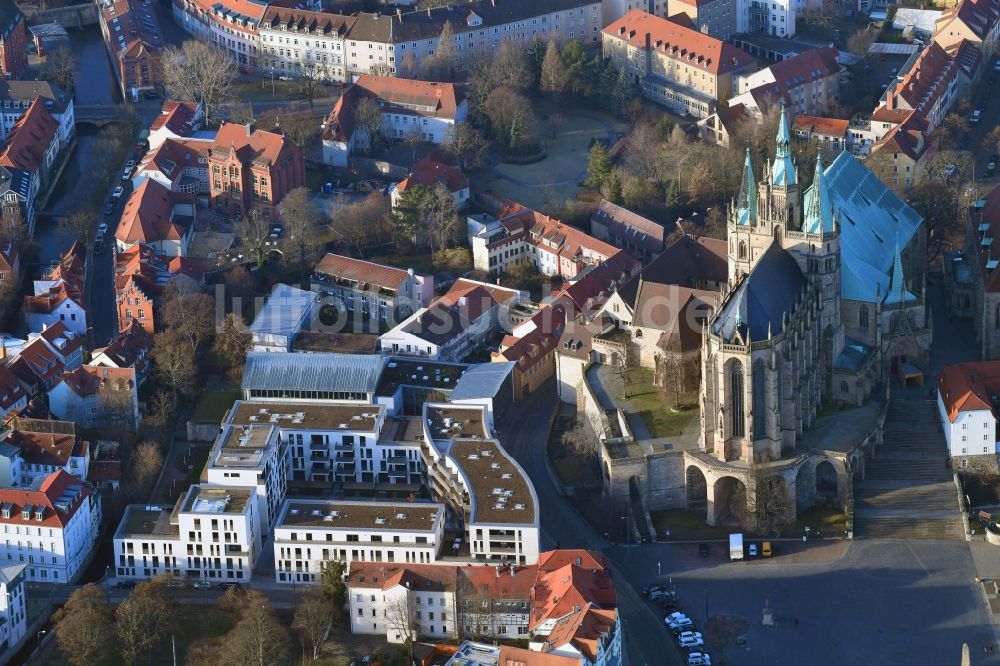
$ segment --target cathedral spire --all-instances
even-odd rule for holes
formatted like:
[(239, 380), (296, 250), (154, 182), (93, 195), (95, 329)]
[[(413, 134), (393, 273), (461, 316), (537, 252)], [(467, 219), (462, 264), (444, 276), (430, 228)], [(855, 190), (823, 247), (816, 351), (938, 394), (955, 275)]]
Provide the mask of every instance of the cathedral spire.
[(821, 156), (817, 154), (815, 173), (813, 181), (805, 196), (805, 211), (803, 223), (803, 232), (817, 234), (831, 233), (835, 231), (834, 216), (825, 178)]
[(908, 293), (905, 287), (905, 277), (902, 264), (900, 248), (897, 240), (895, 248), (893, 267), (890, 279), (890, 283), (885, 296), (885, 303), (904, 303), (907, 299)]
[(737, 200), (737, 224), (747, 226), (756, 226), (758, 210), (757, 199), (757, 189), (751, 159), (750, 149), (747, 147), (740, 191)]
[(797, 184), (796, 172), (790, 150), (791, 140), (785, 102), (781, 101), (781, 113), (776, 140), (775, 160), (772, 166), (771, 181), (774, 186), (789, 187)]

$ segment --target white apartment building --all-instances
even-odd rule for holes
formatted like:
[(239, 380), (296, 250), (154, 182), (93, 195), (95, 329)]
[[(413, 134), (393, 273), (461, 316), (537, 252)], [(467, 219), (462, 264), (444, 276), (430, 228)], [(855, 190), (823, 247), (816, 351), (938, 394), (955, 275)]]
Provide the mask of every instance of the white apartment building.
[(274, 6), (269, 6), (258, 25), (259, 54), (259, 67), (264, 71), (284, 75), (303, 76), (335, 81), (346, 81), (350, 79), (345, 64), (345, 37), (355, 20), (353, 16)]
[(0, 543), (0, 564), (26, 564), (26, 579), (36, 582), (72, 582), (81, 572), (88, 560), (99, 532), (101, 516), (101, 500), (77, 479), (62, 470), (26, 488), (0, 488), (0, 524), (3, 534)]
[(75, 118), (73, 97), (55, 85), (45, 81), (2, 80), (0, 84), (0, 141), (6, 141), (13, 127), (35, 100), (39, 99), (51, 116), (58, 121), (58, 141), (61, 147), (67, 146), (75, 136)]
[(431, 490), (434, 497), (447, 503), (463, 527), (470, 549), (470, 558), (484, 562), (509, 562), (521, 565), (537, 563), (539, 551), (539, 506), (533, 485), (521, 467), (501, 447), (487, 427), (486, 408), (433, 403), (425, 403), (423, 409), (423, 426), (429, 460), (427, 464)]
[(258, 425), (253, 423), (242, 426), (223, 426), (213, 446), (206, 470), (208, 483), (221, 486), (250, 487), (255, 489), (254, 499), (257, 505), (254, 515), (260, 522), (257, 532), (261, 536), (267, 536), (276, 517), (286, 493), (288, 472), (288, 459), (287, 448), (281, 437), (278, 428), (268, 423)]
[(8, 433), (4, 441), (18, 448), (20, 452), (21, 464), (18, 485), (30, 485), (55, 473), (62, 470), (81, 480), (86, 480), (91, 459), (89, 443), (77, 437), (73, 430), (73, 422), (43, 421), (41, 426), (35, 420), (23, 419), (27, 428), (44, 427), (48, 425), (51, 431), (41, 432), (28, 429), (16, 428)]
[(25, 572), (27, 565), (23, 564), (0, 566), (0, 655), (17, 644), (25, 635), (27, 631), (27, 624)]
[(277, 582), (315, 583), (320, 581), (323, 568), (327, 562), (336, 560), (347, 563), (359, 562), (412, 563), (428, 564), (436, 561), (443, 542), (444, 518), (444, 505), (432, 504), (314, 500), (297, 499), (285, 501), (275, 527), (274, 538), (275, 577)]
[(444, 639), (457, 637), (456, 594), (457, 571), (455, 567), (438, 565), (365, 563), (355, 562), (350, 565), (347, 583), (351, 632), (357, 634), (382, 635), (391, 643), (402, 643), (415, 632), (425, 639)]
[(796, 19), (798, 0), (737, 0), (736, 29), (737, 33), (765, 34), (769, 36), (790, 38), (796, 35)]
[(1000, 400), (1000, 361), (984, 361), (957, 364), (944, 367), (939, 376), (937, 401), (941, 423), (948, 447), (949, 454), (956, 468), (976, 468), (997, 471), (997, 428), (996, 407)]
[(113, 538), (116, 577), (127, 579), (148, 579), (164, 573), (214, 582), (249, 582), (255, 562), (261, 551), (261, 539), (257, 509), (256, 490), (252, 487), (221, 486), (195, 483), (172, 507), (129, 505)]
[(172, 0), (172, 11), (175, 22), (189, 34), (212, 44), (228, 52), (238, 64), (244, 67), (254, 67), (257, 63), (257, 25), (264, 13), (267, 3), (259, 0), (227, 0), (227, 2), (212, 2), (208, 0)]

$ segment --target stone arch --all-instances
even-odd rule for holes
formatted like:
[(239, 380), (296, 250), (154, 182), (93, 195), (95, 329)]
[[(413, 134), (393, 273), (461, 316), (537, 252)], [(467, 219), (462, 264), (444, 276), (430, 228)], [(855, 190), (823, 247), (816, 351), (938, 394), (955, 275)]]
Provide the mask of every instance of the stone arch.
[(828, 459), (823, 459), (815, 466), (815, 491), (818, 496), (829, 498), (836, 498), (838, 493), (838, 472), (832, 463)]
[(703, 518), (707, 518), (708, 502), (708, 484), (707, 479), (703, 471), (697, 465), (691, 465), (687, 467), (685, 474), (686, 504), (687, 510), (700, 514)]
[(733, 476), (721, 476), (713, 483), (713, 492), (714, 524), (723, 526), (742, 527), (747, 518), (748, 509), (747, 500), (747, 489), (743, 480)]
[(782, 237), (783, 231), (781, 225), (775, 225), (773, 232), (773, 240), (780, 244), (782, 241)]

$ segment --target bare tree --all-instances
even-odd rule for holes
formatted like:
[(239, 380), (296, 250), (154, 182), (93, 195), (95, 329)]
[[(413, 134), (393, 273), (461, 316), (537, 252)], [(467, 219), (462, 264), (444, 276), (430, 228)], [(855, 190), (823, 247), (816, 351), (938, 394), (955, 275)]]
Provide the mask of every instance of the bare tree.
[(861, 60), (866, 60), (870, 46), (876, 41), (878, 35), (867, 27), (864, 27), (857, 30), (849, 37), (846, 44), (848, 52), (852, 55)]
[(409, 660), (413, 661), (413, 644), (418, 639), (419, 625), (416, 619), (415, 606), (409, 594), (405, 594), (389, 601), (386, 607), (386, 620), (389, 630), (401, 639), (408, 652)]
[(568, 76), (554, 40), (550, 39), (546, 48), (544, 59), (541, 66), (540, 85), (541, 90), (556, 96), (564, 92), (568, 84)]
[(235, 62), (228, 52), (199, 40), (190, 40), (183, 43), (180, 48), (172, 47), (165, 50), (161, 58), (161, 64), (164, 83), (171, 96), (177, 99), (194, 100), (202, 103), (206, 122), (210, 123), (215, 113), (232, 100), (233, 88), (237, 78)]
[(333, 624), (334, 612), (330, 601), (323, 593), (321, 589), (317, 588), (308, 593), (303, 601), (297, 605), (292, 624), (292, 628), (298, 631), (309, 643), (311, 647), (313, 660), (318, 659), (324, 641)]
[(370, 149), (374, 151), (383, 144), (385, 137), (383, 125), (384, 117), (379, 103), (372, 98), (366, 97), (359, 101), (354, 110), (354, 120), (357, 128), (363, 130), (367, 138)]
[(136, 663), (140, 656), (152, 648), (169, 629), (173, 613), (163, 581), (155, 580), (140, 582), (117, 608), (115, 612), (116, 628), (123, 663), (129, 666)]
[(59, 220), (59, 227), (60, 231), (72, 237), (79, 238), (85, 245), (88, 241), (88, 238), (97, 218), (96, 212), (91, 207), (84, 207), (76, 210), (69, 215)]
[(203, 344), (209, 340), (215, 331), (215, 302), (209, 295), (202, 293), (187, 293), (171, 288), (162, 309), (163, 322), (169, 327), (184, 335), (188, 340), (195, 355), (199, 352)]
[(231, 379), (236, 381), (242, 376), (246, 355), (252, 345), (252, 335), (240, 315), (234, 312), (226, 315), (220, 328), (215, 336), (214, 349), (227, 366)]
[(129, 463), (130, 471), (128, 482), (137, 492), (140, 497), (147, 496), (152, 489), (154, 483), (164, 464), (164, 459), (159, 447), (156, 442), (146, 441), (137, 445), (133, 451)]
[(436, 249), (445, 249), (453, 237), (458, 223), (457, 209), (452, 195), (448, 189), (439, 183), (427, 190), (420, 207), (420, 212), (431, 243), (431, 252), (432, 257)]
[(284, 224), (286, 252), (291, 249), (291, 254), (298, 263), (301, 277), (304, 281), (309, 261), (318, 252), (318, 233), (323, 217), (308, 188), (300, 187), (288, 192), (281, 202), (281, 218)]
[(245, 253), (253, 259), (257, 268), (261, 268), (271, 251), (270, 240), (270, 225), (257, 211), (252, 211), (234, 225), (234, 233)]
[(54, 629), (60, 651), (73, 666), (89, 666), (96, 663), (101, 663), (110, 653), (114, 638), (112, 628), (113, 615), (104, 590), (98, 585), (90, 583), (74, 591), (67, 602), (53, 615)]
[[(778, 475), (771, 472), (762, 464), (754, 460), (749, 465), (746, 476), (746, 485), (742, 487), (742, 492), (734, 493), (732, 512), (743, 520), (745, 529), (765, 535), (770, 533), (778, 526), (789, 521), (791, 505), (782, 478)], [(749, 497), (748, 490), (753, 490), (753, 496)]]
[(338, 206), (329, 227), (337, 240), (355, 251), (358, 256), (363, 257), (366, 248), (382, 241), (389, 233), (389, 211), (387, 199), (377, 193), (371, 193), (364, 200), (348, 205)]
[(278, 620), (266, 597), (259, 592), (252, 590), (244, 593), (244, 604), (239, 621), (227, 635), (224, 642), (227, 648), (223, 656), (223, 664), (235, 666), (257, 665), (261, 666), (286, 663), (289, 653), (289, 636)]
[(451, 158), (457, 162), (460, 169), (472, 169), (479, 168), (485, 163), (489, 148), (489, 144), (481, 132), (468, 122), (463, 122), (454, 126), (449, 140), (445, 145), (445, 149)]
[(456, 618), (458, 634), (464, 640), (478, 640), (493, 635), (493, 629), (492, 598), (488, 592), (476, 589), (473, 581), (464, 575), (460, 574), (456, 588)]
[(99, 424), (122, 431), (133, 429), (137, 426), (136, 419), (136, 406), (134, 392), (135, 388), (123, 379), (109, 377), (103, 379), (98, 389), (97, 401), (98, 417), (95, 421), (95, 425)]
[(77, 60), (76, 56), (71, 49), (65, 46), (60, 46), (46, 54), (43, 70), (43, 78), (55, 84), (71, 95), (75, 87)]
[(179, 397), (190, 393), (194, 386), (197, 371), (194, 361), (194, 354), (189, 341), (183, 332), (171, 329), (155, 334), (153, 348), (151, 353), (158, 378), (167, 386), (171, 392), (173, 405), (177, 405)]
[(425, 57), (420, 64), (420, 78), (424, 80), (444, 82), (453, 82), (455, 77), (454, 65), (458, 60), (458, 53), (455, 43), (455, 35), (450, 23), (446, 22), (443, 26), (433, 55)]
[(324, 89), (324, 85), (328, 79), (326, 67), (317, 63), (305, 63), (301, 65), (298, 79), (300, 88), (311, 109), (314, 107), (314, 101)]

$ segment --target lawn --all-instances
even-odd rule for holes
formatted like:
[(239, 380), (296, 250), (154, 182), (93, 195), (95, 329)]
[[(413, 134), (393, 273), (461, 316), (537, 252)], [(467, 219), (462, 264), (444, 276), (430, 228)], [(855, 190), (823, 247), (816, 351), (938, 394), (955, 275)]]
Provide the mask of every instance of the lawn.
[(731, 532), (730, 528), (722, 527), (713, 527), (706, 524), (704, 514), (678, 509), (673, 510), (651, 511), (650, 516), (658, 535), (662, 538), (667, 530), (671, 531), (669, 541), (680, 541), (725, 540)]
[(686, 406), (676, 410), (667, 407), (666, 397), (660, 389), (653, 384), (653, 370), (649, 368), (630, 368), (627, 373), (627, 397), (623, 395), (616, 396), (621, 404), (627, 404), (629, 412), (638, 413), (641, 417), (653, 438), (680, 436), (690, 421), (698, 412), (696, 406)]
[(780, 527), (781, 533), (786, 536), (793, 536), (800, 535), (804, 530), (805, 526), (820, 530), (826, 537), (840, 537), (845, 536), (847, 528), (846, 521), (846, 516), (839, 508), (827, 506), (818, 505), (799, 513), (797, 521), (790, 525)]
[(600, 484), (599, 472), (596, 468), (593, 452), (589, 460), (570, 450), (562, 441), (563, 434), (573, 429), (575, 424), (575, 415), (571, 412), (561, 412), (552, 426), (547, 444), (547, 454), (552, 465), (563, 484), (569, 486), (581, 486), (591, 483)]
[(238, 390), (232, 389), (230, 390), (206, 391), (201, 394), (192, 419), (195, 423), (217, 423), (221, 422), (226, 412), (241, 395)]
[(403, 269), (413, 268), (416, 272), (433, 275), (436, 271), (429, 253), (406, 254), (397, 252), (398, 253), (380, 254), (364, 258), (367, 260), (377, 264), (381, 264), (395, 267)]

